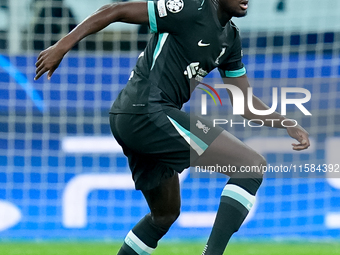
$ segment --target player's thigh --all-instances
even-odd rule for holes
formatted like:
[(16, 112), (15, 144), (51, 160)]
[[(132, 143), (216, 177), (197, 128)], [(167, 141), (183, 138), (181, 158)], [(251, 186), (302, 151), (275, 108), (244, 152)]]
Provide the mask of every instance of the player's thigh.
[[(264, 166), (266, 163), (264, 157), (248, 146), (234, 136), (228, 132), (224, 130), (220, 134), (209, 146), (202, 155), (195, 160), (192, 164), (192, 166), (199, 166), (204, 167), (215, 166), (228, 167), (226, 169), (232, 169), (229, 167), (235, 167), (238, 171), (243, 169), (240, 167), (252, 167), (254, 168)], [(222, 172), (230, 176), (234, 172)]]
[[(177, 110), (168, 109), (170, 110), (141, 115), (121, 114), (111, 114), (110, 121), (112, 132), (123, 149), (124, 153), (128, 158), (129, 165), (132, 173), (136, 189), (141, 190), (150, 190), (155, 188), (160, 185), (163, 181), (173, 176), (175, 171), (179, 173), (189, 166), (189, 145), (176, 130), (170, 120), (171, 116), (182, 124), (187, 120), (182, 116), (186, 114)], [(187, 124), (189, 127), (189, 120)]]

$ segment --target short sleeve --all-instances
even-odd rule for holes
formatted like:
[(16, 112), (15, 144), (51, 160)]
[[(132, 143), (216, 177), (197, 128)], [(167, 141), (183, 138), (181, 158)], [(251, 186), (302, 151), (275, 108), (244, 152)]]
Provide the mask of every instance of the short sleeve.
[(154, 0), (152, 1), (148, 1), (148, 10), (150, 29), (152, 33), (161, 33), (165, 32), (172, 33), (179, 33), (185, 30), (183, 26), (188, 27), (192, 24), (195, 20), (194, 16), (198, 14), (198, 5), (199, 1), (191, 0)]
[(246, 74), (246, 69), (242, 61), (243, 54), (240, 35), (238, 29), (235, 25), (236, 33), (236, 34), (234, 42), (232, 46), (232, 48), (228, 57), (225, 61), (220, 64), (218, 68), (220, 73), (223, 78), (232, 77), (230, 78), (239, 77), (243, 75)]
[(227, 66), (219, 67), (218, 69), (222, 78), (234, 78), (242, 76), (246, 74), (246, 69), (242, 61), (238, 61), (225, 65)]

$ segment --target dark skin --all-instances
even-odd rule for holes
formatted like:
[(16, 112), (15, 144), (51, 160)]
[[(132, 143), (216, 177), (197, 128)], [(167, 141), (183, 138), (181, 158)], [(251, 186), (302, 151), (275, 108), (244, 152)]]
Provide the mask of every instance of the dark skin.
[[(133, 3), (123, 3), (106, 5), (102, 7), (82, 22), (72, 31), (54, 45), (43, 51), (42, 51), (38, 57), (35, 80), (39, 79), (45, 72), (48, 72), (48, 79), (50, 79), (54, 71), (56, 70), (65, 54), (77, 43), (85, 37), (101, 30), (110, 24), (116, 22), (121, 22), (135, 24), (148, 24), (149, 20), (146, 2), (137, 2)], [(241, 17), (246, 15), (246, 10), (242, 9), (240, 4), (248, 1), (243, 0), (222, 0), (214, 3), (216, 6), (219, 19), (222, 26), (223, 26), (234, 16)]]
[(35, 80), (39, 79), (44, 73), (48, 72), (47, 78), (50, 79), (52, 75), (59, 65), (64, 56), (74, 45), (87, 36), (95, 33), (101, 30), (110, 24), (116, 22), (122, 22), (134, 24), (148, 24), (149, 20), (148, 18), (147, 3), (145, 2), (129, 2), (127, 3), (123, 3), (106, 5), (102, 7), (82, 22), (73, 30), (54, 45), (51, 46), (39, 54), (36, 64), (36, 73)]
[[(65, 55), (73, 46), (85, 37), (101, 30), (113, 22), (122, 22), (136, 24), (148, 24), (149, 20), (146, 2), (129, 2), (115, 4), (105, 5), (78, 25), (74, 30), (60, 40), (54, 45), (41, 52), (36, 63), (36, 73), (35, 80), (39, 79), (46, 71), (49, 80)], [(226, 131), (223, 131), (195, 163), (194, 165), (229, 165), (242, 166), (265, 165), (266, 161), (263, 157)], [(155, 224), (164, 227), (170, 227), (177, 218), (180, 210), (180, 191), (178, 177), (176, 173), (174, 176), (164, 181), (157, 187), (151, 190), (142, 190), (145, 197), (150, 208), (152, 218)], [(233, 17), (242, 17), (247, 14), (248, 0), (211, 0), (215, 6), (221, 25), (224, 26)], [(308, 134), (303, 128), (299, 126), (287, 128), (288, 135), (300, 142), (292, 144), (294, 150), (302, 150), (306, 149), (310, 146)], [(250, 119), (260, 119), (264, 121), (265, 125), (271, 126), (272, 122), (265, 121), (265, 119), (277, 119), (282, 120), (286, 119), (278, 113), (273, 113), (267, 116), (258, 116), (251, 113), (245, 104), (245, 113), (243, 117)], [(233, 79), (232, 83), (239, 87), (247, 98), (247, 90), (249, 83), (246, 75)], [(254, 95), (253, 100), (254, 107), (259, 110), (264, 110), (270, 108)], [(282, 128), (279, 122), (275, 122), (275, 127)], [(285, 125), (290, 125), (287, 121)]]

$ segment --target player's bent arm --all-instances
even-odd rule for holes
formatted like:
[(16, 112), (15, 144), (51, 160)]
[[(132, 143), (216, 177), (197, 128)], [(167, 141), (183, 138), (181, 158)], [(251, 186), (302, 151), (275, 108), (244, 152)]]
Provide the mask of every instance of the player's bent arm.
[[(289, 120), (285, 121), (285, 126), (293, 126), (291, 127), (283, 127), (281, 123), (284, 120), (286, 120), (286, 118), (280, 114), (276, 112), (266, 115), (257, 115), (253, 113), (249, 110), (247, 102), (248, 94), (248, 88), (250, 87), (248, 79), (246, 75), (241, 76), (236, 78), (232, 78), (232, 84), (240, 88), (244, 95), (245, 101), (244, 109), (244, 113), (243, 117), (247, 119), (258, 119), (263, 121), (264, 125), (271, 127), (282, 128), (286, 128), (289, 135), (293, 138), (300, 142), (299, 144), (292, 144), (294, 150), (300, 150), (307, 149), (310, 145), (308, 136), (309, 136), (308, 132), (299, 125), (293, 127), (295, 123), (289, 123)], [(253, 95), (252, 97), (253, 107), (258, 110), (266, 110), (270, 108), (257, 97)], [(233, 102), (232, 94), (228, 91), (232, 104)]]
[[(271, 113), (273, 114), (265, 115), (257, 115), (250, 111), (247, 101), (248, 95), (248, 88), (250, 87), (248, 79), (246, 74), (236, 78), (228, 78), (226, 81), (238, 87), (243, 92), (244, 98), (244, 114), (241, 116), (247, 119), (253, 119), (262, 120), (265, 126), (268, 126), (278, 128), (284, 128), (281, 124), (282, 121), (286, 119), (285, 117), (276, 112)], [(253, 107), (257, 110), (265, 110), (269, 109), (269, 107), (257, 97), (253, 95), (252, 97)], [(232, 103), (233, 105), (233, 99), (232, 95), (228, 89), (229, 96)], [(280, 121), (270, 121), (269, 119), (274, 120), (272, 119), (279, 120)], [(287, 125), (291, 124), (287, 122), (286, 125)]]
[(59, 65), (65, 54), (77, 43), (88, 35), (98, 32), (112, 23), (117, 22), (121, 22), (135, 24), (148, 24), (149, 20), (147, 6), (147, 2), (128, 2), (126, 3), (117, 3), (105, 5), (88, 17), (69, 33), (61, 39), (54, 45), (43, 51), (39, 54), (36, 66), (36, 73), (35, 80), (39, 79), (44, 73), (48, 71), (48, 77), (49, 79)]
[(62, 40), (64, 50), (67, 51), (71, 49), (75, 44), (85, 37), (91, 34), (98, 32), (112, 23), (119, 22), (129, 23), (134, 24), (146, 24), (149, 22), (147, 6), (147, 2), (128, 2), (126, 3), (117, 3), (106, 5), (102, 7), (82, 22), (73, 30), (66, 36)]

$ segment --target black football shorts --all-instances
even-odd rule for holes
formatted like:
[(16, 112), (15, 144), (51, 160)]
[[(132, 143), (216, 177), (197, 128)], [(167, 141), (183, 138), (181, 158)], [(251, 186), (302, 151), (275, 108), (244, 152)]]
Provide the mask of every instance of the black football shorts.
[(219, 126), (213, 127), (214, 124), (197, 116), (193, 116), (186, 113), (175, 108), (167, 108), (162, 111), (146, 114), (110, 114), (110, 125), (112, 132), (118, 143), (122, 146), (124, 154), (127, 156), (133, 179), (135, 183), (135, 188), (139, 190), (149, 190), (158, 186), (165, 179), (172, 177), (175, 172), (181, 173), (185, 169), (201, 155), (223, 130)]

